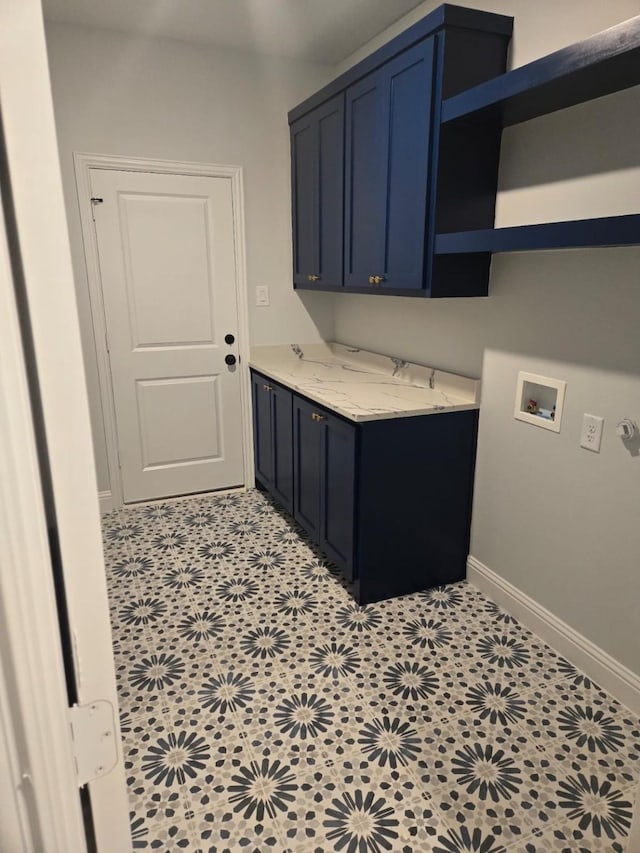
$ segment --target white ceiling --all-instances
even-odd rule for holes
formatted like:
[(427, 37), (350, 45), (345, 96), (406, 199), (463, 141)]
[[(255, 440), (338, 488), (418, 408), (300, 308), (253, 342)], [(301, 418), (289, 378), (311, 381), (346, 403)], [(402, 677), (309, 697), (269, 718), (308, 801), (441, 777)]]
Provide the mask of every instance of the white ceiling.
[(265, 54), (331, 64), (341, 61), (381, 31), (420, 4), (421, 0), (43, 0), (45, 18), (51, 21), (82, 24), (156, 36), (162, 36)]

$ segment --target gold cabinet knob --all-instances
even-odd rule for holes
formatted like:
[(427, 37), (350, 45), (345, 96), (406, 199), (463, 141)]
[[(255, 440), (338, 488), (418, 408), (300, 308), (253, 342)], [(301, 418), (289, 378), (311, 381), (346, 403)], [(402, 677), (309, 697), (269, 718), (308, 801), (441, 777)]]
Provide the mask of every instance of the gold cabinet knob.
[(375, 285), (379, 285), (385, 280), (383, 276), (373, 276), (372, 279), (371, 283)]
[(308, 276), (308, 280), (311, 282), (315, 282), (321, 279), (319, 275), (311, 274), (309, 275)]
[(369, 284), (373, 284), (374, 282), (374, 278), (373, 276), (369, 276), (368, 279)]

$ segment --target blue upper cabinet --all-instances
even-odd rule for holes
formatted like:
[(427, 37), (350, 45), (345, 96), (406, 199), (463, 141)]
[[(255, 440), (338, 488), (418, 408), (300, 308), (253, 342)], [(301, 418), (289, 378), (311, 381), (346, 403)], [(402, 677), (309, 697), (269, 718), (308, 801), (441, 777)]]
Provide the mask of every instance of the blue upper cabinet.
[(431, 130), (432, 83), (434, 60), (434, 38), (423, 41), (350, 87), (346, 93), (345, 234), (345, 266), (344, 283), (346, 288), (382, 287), (388, 291), (419, 290), (424, 286), (424, 251), (428, 193), (427, 188)]
[(293, 202), (294, 287), (348, 292), (422, 296), (486, 295), (490, 252), (455, 258), (436, 254), (435, 233), (493, 227), (500, 134), (494, 127), (479, 141), (476, 133), (472, 141), (456, 128), (441, 129), (442, 100), (504, 72), (513, 19), (507, 17), (445, 4), (336, 79), (290, 112)]
[(305, 115), (290, 127), (291, 142), (294, 285), (341, 286), (343, 277), (342, 259), (343, 229), (344, 96), (340, 94)]

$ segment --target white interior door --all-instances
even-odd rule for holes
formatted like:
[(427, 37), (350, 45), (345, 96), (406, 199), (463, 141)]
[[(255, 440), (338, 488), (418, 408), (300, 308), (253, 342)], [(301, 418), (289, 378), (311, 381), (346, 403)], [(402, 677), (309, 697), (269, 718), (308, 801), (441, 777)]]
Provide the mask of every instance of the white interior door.
[[(18, 734), (17, 797), (23, 802), (29, 830), (38, 829), (31, 845), (16, 846), (3, 836), (4, 826), (0, 821), (0, 851), (83, 851), (87, 850), (73, 759), (67, 702), (90, 706), (100, 700), (112, 705), (113, 739), (118, 753), (114, 767), (92, 765), (99, 775), (87, 784), (98, 853), (132, 853), (125, 774), (119, 735), (116, 687), (88, 405), (65, 212), (40, 0), (0, 0), (0, 87), (2, 106), (2, 197), (10, 263), (0, 260), (0, 562), (2, 661), (12, 709), (12, 731)], [(68, 621), (72, 650), (68, 655), (68, 696), (65, 688), (60, 631)], [(53, 570), (59, 582), (60, 598), (54, 595)], [(0, 708), (3, 727), (6, 708)]]
[(93, 204), (112, 379), (118, 449), (125, 502), (227, 488), (244, 484), (240, 369), (238, 365), (238, 317), (231, 181), (227, 178), (91, 169), (91, 195), (103, 201)]

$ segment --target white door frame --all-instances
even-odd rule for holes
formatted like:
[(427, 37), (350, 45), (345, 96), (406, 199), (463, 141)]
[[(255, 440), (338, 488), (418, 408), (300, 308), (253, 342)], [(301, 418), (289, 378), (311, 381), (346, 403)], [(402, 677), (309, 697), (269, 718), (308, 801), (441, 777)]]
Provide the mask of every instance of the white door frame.
[(0, 754), (0, 823), (4, 848), (24, 852), (40, 849), (86, 851), (85, 839), (67, 709), (68, 704), (56, 603), (26, 371), (3, 218), (0, 207), (0, 471), (0, 614), (3, 625), (0, 644)]
[[(74, 152), (75, 175), (83, 239), (98, 371), (111, 495), (107, 505), (117, 509), (123, 505), (123, 490), (117, 450), (117, 435), (112, 382), (107, 344), (106, 322), (100, 273), (98, 248), (91, 203), (90, 169), (101, 169), (224, 178), (230, 180), (233, 211), (233, 224), (236, 266), (236, 301), (238, 313), (238, 348), (240, 365), (246, 367), (249, 362), (249, 334), (244, 216), (243, 170), (241, 166), (209, 164), (78, 152)], [(251, 390), (248, 370), (242, 369), (240, 373), (244, 475), (245, 488), (252, 484), (254, 467), (251, 422)]]

